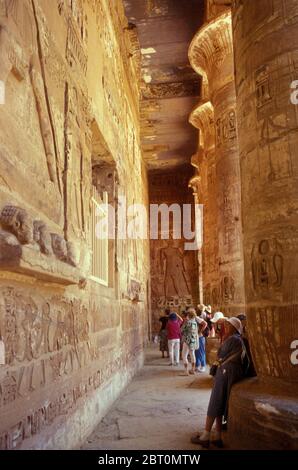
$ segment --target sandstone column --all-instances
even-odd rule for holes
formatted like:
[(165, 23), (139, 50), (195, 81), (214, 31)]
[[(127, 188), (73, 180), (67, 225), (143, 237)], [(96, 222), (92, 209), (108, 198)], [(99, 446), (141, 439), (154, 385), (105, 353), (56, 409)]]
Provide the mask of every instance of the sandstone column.
[(201, 263), (203, 291), (203, 297), (202, 301), (206, 304), (212, 304), (215, 309), (218, 309), (220, 300), (219, 295), (218, 231), (217, 224), (217, 203), (216, 194), (214, 190), (216, 173), (215, 160), (215, 143), (214, 120), (214, 113), (213, 106), (206, 96), (208, 96), (206, 82), (203, 87), (203, 96), (198, 106), (195, 108), (190, 117), (190, 121), (195, 127), (199, 129), (199, 150), (192, 158), (191, 164), (197, 169), (196, 174), (189, 184), (193, 187), (196, 198), (196, 202), (203, 205), (203, 244), (201, 252)]
[(242, 208), (245, 266), (245, 283), (249, 332), (258, 378), (236, 386), (231, 398), (229, 423), (231, 444), (235, 447), (287, 449), (298, 449), (298, 367), (293, 348), (298, 337), (298, 162), (297, 158), (298, 136), (298, 107), (290, 102), (291, 81), (298, 78), (298, 5), (296, 0), (277, 1), (267, 0), (236, 0), (233, 9), (233, 17), (239, 138), (242, 188)]
[[(217, 231), (218, 245), (215, 249), (218, 257), (218, 275), (217, 284), (211, 286), (212, 298), (212, 303), (229, 315), (235, 315), (244, 309), (244, 285), (241, 216), (241, 195), (238, 140), (236, 126), (236, 98), (234, 78), (233, 45), (232, 36), (231, 11), (226, 9), (215, 17), (210, 17), (194, 38), (190, 47), (189, 54), (190, 61), (193, 67), (208, 83), (210, 104), (214, 111), (214, 120), (215, 134), (215, 177), (208, 187), (208, 197), (216, 198), (216, 209), (209, 220), (205, 220), (204, 230), (208, 233)], [(207, 274), (209, 261), (207, 258), (205, 265)]]

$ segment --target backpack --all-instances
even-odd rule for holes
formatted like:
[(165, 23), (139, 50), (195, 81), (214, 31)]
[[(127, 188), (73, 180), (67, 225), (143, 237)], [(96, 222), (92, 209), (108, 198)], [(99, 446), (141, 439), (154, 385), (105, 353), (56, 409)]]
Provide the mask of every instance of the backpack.
[(202, 333), (204, 337), (207, 337), (205, 338), (209, 337), (210, 333), (210, 329), (209, 326), (207, 326)]
[(207, 325), (207, 326), (203, 332), (202, 333), (205, 338), (209, 337), (210, 335), (210, 334), (212, 327), (212, 322), (211, 324), (210, 320), (206, 319)]
[(254, 377), (257, 375), (254, 366), (251, 355), (250, 350), (249, 344), (247, 339), (242, 337), (242, 341), (244, 352), (245, 350), (245, 355), (243, 359), (243, 366), (244, 376), (247, 377)]

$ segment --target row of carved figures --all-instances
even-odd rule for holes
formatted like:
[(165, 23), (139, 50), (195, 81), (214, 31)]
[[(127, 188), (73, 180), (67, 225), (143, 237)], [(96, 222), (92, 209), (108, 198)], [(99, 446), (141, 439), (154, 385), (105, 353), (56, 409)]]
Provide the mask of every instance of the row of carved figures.
[(65, 240), (63, 237), (56, 233), (52, 233), (44, 222), (40, 220), (34, 220), (26, 210), (17, 206), (11, 205), (5, 205), (1, 211), (0, 216), (0, 223), (3, 230), (2, 233), (2, 238), (5, 237), (5, 232), (8, 234), (13, 234), (16, 238), (19, 244), (24, 245), (31, 245), (37, 247), (43, 255), (54, 256), (58, 259), (75, 267), (77, 264), (76, 255), (73, 243)]

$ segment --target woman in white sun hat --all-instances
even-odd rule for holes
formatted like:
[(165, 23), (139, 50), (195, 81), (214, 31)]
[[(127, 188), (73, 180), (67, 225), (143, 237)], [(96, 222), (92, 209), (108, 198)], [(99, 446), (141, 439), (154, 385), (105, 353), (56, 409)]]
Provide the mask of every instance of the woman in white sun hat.
[[(224, 447), (221, 436), (222, 426), (222, 418), (227, 416), (229, 398), (232, 385), (244, 378), (245, 374), (244, 366), (246, 353), (241, 336), (242, 332), (242, 328), (241, 321), (235, 317), (224, 319), (225, 323), (225, 328), (226, 334), (225, 339), (219, 349), (218, 354), (217, 368), (215, 378), (207, 412), (206, 424), (203, 433), (192, 438), (192, 442), (200, 445), (208, 449), (210, 442), (219, 447)], [(216, 420), (216, 432), (215, 439), (210, 441), (211, 428)]]
[(225, 337), (225, 317), (223, 313), (221, 312), (216, 312), (211, 320), (211, 321), (215, 326), (215, 333), (218, 337), (220, 339), (220, 343), (222, 343), (224, 341)]

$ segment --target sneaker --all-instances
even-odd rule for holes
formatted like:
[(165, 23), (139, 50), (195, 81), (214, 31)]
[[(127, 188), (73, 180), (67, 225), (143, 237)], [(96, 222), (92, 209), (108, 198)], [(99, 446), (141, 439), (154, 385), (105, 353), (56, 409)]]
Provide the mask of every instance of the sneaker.
[(200, 372), (205, 372), (206, 371), (206, 367), (200, 367), (199, 371), (200, 369)]
[(175, 366), (179, 366), (179, 362), (175, 362), (174, 365)]

